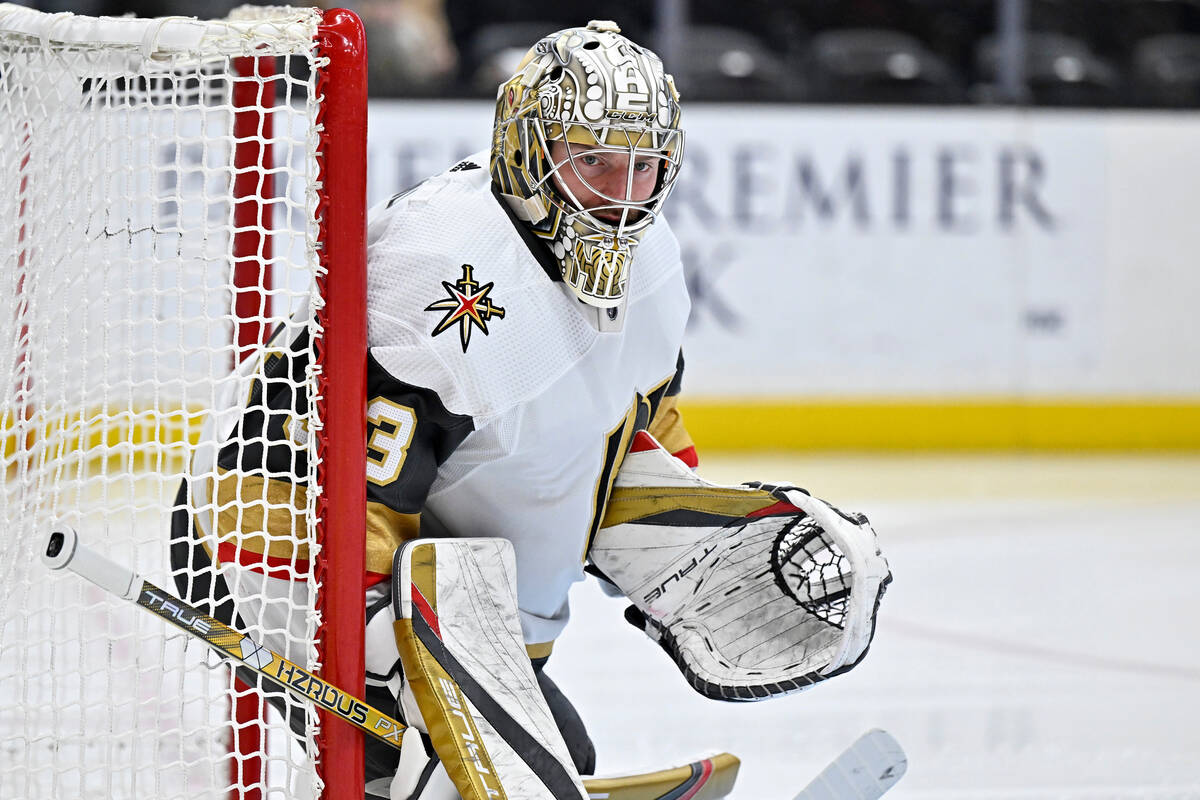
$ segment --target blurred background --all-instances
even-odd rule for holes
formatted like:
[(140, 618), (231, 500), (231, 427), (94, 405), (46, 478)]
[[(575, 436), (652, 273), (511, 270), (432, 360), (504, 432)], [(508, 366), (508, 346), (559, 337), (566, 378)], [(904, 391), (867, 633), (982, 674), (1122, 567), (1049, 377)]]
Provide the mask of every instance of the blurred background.
[[(489, 145), (495, 90), (532, 43), (548, 32), (596, 18), (615, 19), (631, 38), (656, 48), (677, 80), (684, 100), (687, 163), (666, 212), (681, 242), (694, 308), (688, 334), (685, 409), (698, 444), (705, 450), (785, 449), (1119, 451), (1200, 451), (1200, 283), (1193, 254), (1200, 250), (1195, 214), (1200, 183), (1200, 0), (744, 0), (579, 0), (375, 0), (345, 3), (366, 22), (370, 60), (370, 201), (379, 202)], [(49, 1), (38, 9), (94, 14), (223, 16), (236, 0)]]
[[(873, 103), (973, 105), (1016, 101), (1037, 106), (1191, 108), (1200, 101), (1200, 6), (1193, 0), (822, 0), (720, 2), (716, 0), (580, 0), (568, 3), (524, 0), (371, 0), (336, 4), (356, 11), (366, 23), (372, 63), (371, 95), (378, 97), (493, 97), (496, 86), (531, 43), (545, 33), (596, 18), (617, 20), (629, 37), (658, 49), (689, 100), (803, 103)], [(234, 0), (55, 0), (23, 4), (49, 12), (66, 11), (94, 15), (181, 15), (217, 18), (241, 3)]]

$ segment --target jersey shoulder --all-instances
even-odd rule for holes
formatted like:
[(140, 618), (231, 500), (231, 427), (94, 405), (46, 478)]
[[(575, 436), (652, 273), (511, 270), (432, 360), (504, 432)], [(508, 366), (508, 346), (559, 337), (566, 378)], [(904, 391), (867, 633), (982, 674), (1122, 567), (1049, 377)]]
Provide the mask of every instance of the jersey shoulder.
[(539, 393), (587, 352), (596, 334), (572, 306), (561, 286), (549, 279), (492, 192), (487, 170), (466, 165), (486, 165), (486, 153), (463, 162), (373, 210), (368, 230), (368, 343), (378, 364), (397, 379), (434, 390), (450, 412), (478, 418), (494, 416)]
[(633, 301), (652, 293), (666, 281), (681, 278), (682, 268), (680, 247), (672, 229), (665, 218), (659, 217), (649, 228), (636, 250), (630, 276), (630, 297)]

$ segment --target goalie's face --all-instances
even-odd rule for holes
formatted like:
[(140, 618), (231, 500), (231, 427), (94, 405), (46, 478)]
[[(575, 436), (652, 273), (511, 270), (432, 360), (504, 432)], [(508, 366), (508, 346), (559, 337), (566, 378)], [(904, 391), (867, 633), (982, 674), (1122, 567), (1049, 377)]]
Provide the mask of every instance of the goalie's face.
[(604, 225), (614, 226), (617, 230), (640, 219), (646, 213), (643, 204), (655, 194), (663, 161), (662, 157), (590, 145), (571, 143), (559, 140), (549, 143), (555, 189), (574, 205)]

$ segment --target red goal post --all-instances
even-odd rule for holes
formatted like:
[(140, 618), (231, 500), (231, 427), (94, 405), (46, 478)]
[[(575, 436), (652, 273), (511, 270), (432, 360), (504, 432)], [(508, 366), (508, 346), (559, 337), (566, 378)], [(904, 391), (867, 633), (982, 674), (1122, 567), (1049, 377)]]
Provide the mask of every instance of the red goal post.
[[(303, 746), (255, 688), (241, 686), (208, 653), (78, 584), (49, 575), (37, 565), (37, 542), (57, 519), (79, 527), (96, 547), (169, 584), (168, 534), (177, 490), (203, 448), (201, 431), (236, 413), (237, 363), (256, 356), (275, 328), (307, 336), (306, 367), (292, 388), (308, 397), (307, 438), (290, 479), (307, 490), (300, 543), (269, 541), (270, 548), (310, 549), (311, 567), (292, 561), (311, 631), (292, 644), (325, 679), (361, 696), (363, 689), (363, 591), (365, 523), (365, 255), (366, 51), (361, 22), (349, 11), (246, 6), (224, 20), (92, 18), (0, 5), (0, 362), (9, 365), (0, 415), (4, 483), (0, 493), (0, 694), (9, 699), (0, 726), (0, 797), (270, 797), (362, 798), (362, 736), (324, 713), (310, 719)], [(234, 502), (186, 509), (193, 514), (235, 514), (250, 537), (254, 521), (277, 511), (276, 498), (239, 491)]]

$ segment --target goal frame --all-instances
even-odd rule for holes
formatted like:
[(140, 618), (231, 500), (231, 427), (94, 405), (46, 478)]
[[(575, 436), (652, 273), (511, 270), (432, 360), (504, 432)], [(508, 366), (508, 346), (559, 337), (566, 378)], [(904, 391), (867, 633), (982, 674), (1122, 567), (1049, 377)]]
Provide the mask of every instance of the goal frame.
[[(317, 629), (323, 678), (361, 698), (365, 692), (364, 617), (366, 513), (366, 390), (367, 382), (366, 263), (367, 49), (362, 23), (354, 13), (341, 9), (327, 10), (318, 32), (319, 52), (330, 60), (316, 81), (319, 96), (336, 89), (338, 102), (322, 103), (318, 118), (321, 140), (319, 222), (320, 259), (327, 270), (320, 286), (326, 302), (319, 316), (326, 332), (317, 356), (324, 366), (318, 378), (318, 405), (327, 430), (318, 443), (320, 494), (317, 499), (318, 519), (316, 535), (322, 552), (315, 574), (325, 587), (322, 625)], [(320, 761), (318, 769), (326, 788), (324, 800), (357, 800), (364, 796), (364, 744), (362, 734), (327, 712), (321, 710)]]
[[(367, 105), (366, 39), (361, 21), (352, 11), (336, 8), (325, 11), (317, 32), (318, 54), (329, 61), (317, 75), (316, 90), (321, 98), (336, 89), (337, 102), (321, 102), (317, 118), (319, 137), (318, 205), (319, 257), (325, 277), (316, 282), (325, 302), (317, 317), (325, 333), (318, 348), (317, 409), (326, 426), (317, 440), (319, 493), (315, 537), (320, 549), (314, 576), (323, 587), (317, 649), (323, 678), (359, 697), (365, 694), (364, 603), (366, 483), (363, 458), (366, 451), (366, 127)], [(233, 185), (235, 226), (233, 296), (235, 360), (249, 358), (271, 335), (259, 321), (269, 313), (271, 241), (253, 226), (270, 208), (262, 199), (273, 194), (269, 172), (259, 181), (238, 170)], [(323, 800), (357, 800), (364, 795), (364, 746), (361, 734), (327, 711), (318, 709), (320, 721), (318, 773), (324, 785)], [(265, 775), (262, 753), (266, 745), (257, 723), (265, 708), (252, 689), (239, 681), (233, 705), (232, 783), (255, 786)], [(263, 107), (269, 82), (245, 82), (234, 89), (236, 147), (232, 156), (236, 169), (270, 162), (271, 117), (243, 109)], [(267, 77), (273, 69), (272, 58), (235, 58), (238, 76)], [(258, 800), (262, 792), (256, 788), (242, 794), (245, 800)]]

